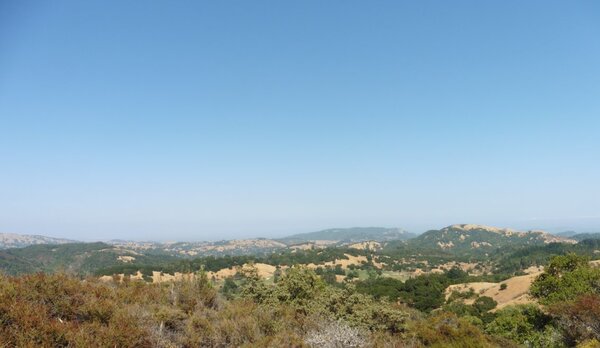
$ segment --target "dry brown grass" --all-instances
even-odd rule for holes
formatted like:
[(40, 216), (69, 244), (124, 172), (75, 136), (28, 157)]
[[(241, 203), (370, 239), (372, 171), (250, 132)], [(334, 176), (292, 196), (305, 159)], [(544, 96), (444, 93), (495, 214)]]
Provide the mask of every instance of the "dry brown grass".
[[(531, 284), (541, 272), (537, 272), (521, 276), (513, 277), (499, 283), (483, 282), (477, 282), (458, 284), (449, 286), (446, 290), (446, 298), (454, 291), (463, 292), (467, 292), (471, 289), (480, 296), (486, 296), (495, 300), (498, 304), (496, 309), (500, 309), (510, 305), (530, 303), (536, 302), (527, 295)], [(506, 290), (500, 290), (501, 284), (507, 284)], [(464, 302), (468, 304), (474, 301), (471, 299)]]

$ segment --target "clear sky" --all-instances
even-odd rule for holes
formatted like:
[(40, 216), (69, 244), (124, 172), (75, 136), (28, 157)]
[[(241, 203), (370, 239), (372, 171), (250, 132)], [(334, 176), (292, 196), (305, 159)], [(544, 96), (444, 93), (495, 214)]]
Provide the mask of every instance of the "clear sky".
[(332, 227), (369, 226), (395, 226), (418, 232), (455, 223), (481, 223), (505, 227), (587, 231), (600, 229), (600, 2), (596, 1), (26, 1), (0, 1), (0, 231), (88, 239), (211, 240), (236, 237), (277, 236)]

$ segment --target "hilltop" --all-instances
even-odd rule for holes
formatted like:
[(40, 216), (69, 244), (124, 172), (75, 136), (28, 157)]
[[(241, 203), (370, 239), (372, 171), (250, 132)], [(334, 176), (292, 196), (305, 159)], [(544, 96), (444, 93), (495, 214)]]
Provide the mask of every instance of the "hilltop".
[(16, 248), (30, 246), (28, 245), (51, 244), (59, 244), (72, 243), (76, 241), (70, 240), (66, 239), (50, 237), (38, 235), (26, 235), (11, 233), (0, 233), (0, 249)]
[(417, 237), (412, 239), (408, 242), (409, 246), (423, 248), (438, 249), (453, 253), (478, 252), (487, 252), (504, 247), (519, 247), (541, 245), (545, 245), (551, 243), (568, 243), (573, 244), (577, 242), (576, 240), (564, 237), (556, 236), (541, 230), (522, 231), (506, 228), (500, 228), (482, 225), (470, 224), (456, 224), (437, 230), (430, 230)]

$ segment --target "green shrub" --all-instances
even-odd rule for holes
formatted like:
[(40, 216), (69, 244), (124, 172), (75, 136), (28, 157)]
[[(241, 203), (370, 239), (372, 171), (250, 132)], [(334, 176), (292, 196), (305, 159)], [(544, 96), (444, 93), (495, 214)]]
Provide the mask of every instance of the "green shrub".
[(591, 267), (587, 258), (573, 254), (554, 257), (544, 271), (531, 285), (530, 292), (533, 297), (538, 299), (542, 304), (549, 305), (567, 301), (571, 301), (581, 295), (590, 294), (600, 294), (600, 268)]

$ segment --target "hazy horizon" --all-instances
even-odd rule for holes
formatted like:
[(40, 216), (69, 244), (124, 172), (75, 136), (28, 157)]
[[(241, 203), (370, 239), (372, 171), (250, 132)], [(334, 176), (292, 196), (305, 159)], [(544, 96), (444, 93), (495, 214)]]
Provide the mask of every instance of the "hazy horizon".
[(600, 232), (600, 3), (548, 1), (485, 3), (473, 1), (443, 2), (305, 2), (161, 3), (4, 1), (0, 9), (0, 232), (43, 235), (82, 240), (212, 240), (259, 237), (276, 237), (331, 228), (359, 226), (398, 227), (417, 233), (461, 222), (528, 230)]
[[(435, 230), (452, 225), (461, 224), (473, 224), (512, 229), (523, 231), (536, 230), (542, 230), (551, 233), (571, 232), (580, 233), (600, 233), (600, 228), (596, 227), (600, 224), (600, 219), (583, 218), (579, 222), (567, 221), (552, 221), (542, 221), (535, 219), (529, 222), (525, 221), (511, 225), (479, 223), (471, 221), (435, 224), (410, 225), (413, 227), (409, 229), (399, 225), (364, 225), (332, 226), (308, 228), (300, 228), (273, 230), (269, 232), (254, 231), (247, 231), (243, 232), (235, 230), (217, 235), (213, 234), (209, 231), (203, 231), (199, 233), (189, 233), (182, 235), (175, 233), (153, 238), (137, 237), (128, 237), (129, 233), (114, 233), (90, 234), (83, 236), (79, 236), (61, 233), (58, 230), (56, 234), (26, 233), (15, 231), (0, 231), (0, 233), (10, 233), (34, 235), (41, 235), (49, 237), (71, 239), (86, 242), (118, 240), (165, 242), (200, 242), (205, 241), (210, 242), (223, 240), (265, 238), (277, 239), (296, 234), (315, 232), (329, 229), (371, 227), (398, 228), (417, 235), (431, 230)], [(582, 220), (588, 222), (582, 224)]]

